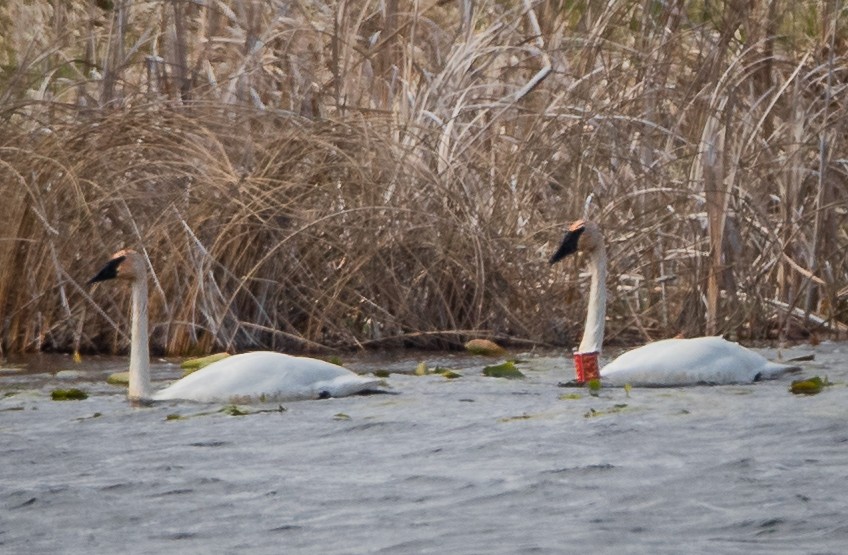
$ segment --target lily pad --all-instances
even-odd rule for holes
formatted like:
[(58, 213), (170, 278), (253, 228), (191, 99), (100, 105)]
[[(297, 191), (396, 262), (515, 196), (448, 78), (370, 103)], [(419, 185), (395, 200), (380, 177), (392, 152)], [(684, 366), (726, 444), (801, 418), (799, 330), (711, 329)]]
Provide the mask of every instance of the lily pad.
[(184, 360), (181, 364), (181, 368), (184, 370), (183, 375), (185, 376), (204, 367), (221, 360), (230, 356), (230, 354), (226, 352), (222, 352), (202, 357)]
[(493, 377), (511, 379), (522, 379), (526, 376), (516, 368), (515, 363), (511, 361), (508, 361), (501, 364), (492, 366), (488, 366), (483, 369), (483, 375)]
[(818, 376), (813, 376), (815, 377), (793, 381), (789, 389), (791, 393), (798, 395), (814, 395), (820, 393), (824, 387), (831, 385), (827, 377), (823, 379)]
[(117, 372), (109, 375), (106, 380), (108, 384), (115, 385), (124, 386), (128, 386), (129, 382), (129, 372)]
[(73, 388), (68, 389), (57, 389), (52, 391), (51, 396), (52, 400), (57, 401), (80, 400), (88, 399), (88, 394), (79, 389)]
[(471, 354), (487, 356), (503, 356), (507, 351), (503, 347), (492, 341), (484, 339), (472, 339), (464, 345), (465, 349)]

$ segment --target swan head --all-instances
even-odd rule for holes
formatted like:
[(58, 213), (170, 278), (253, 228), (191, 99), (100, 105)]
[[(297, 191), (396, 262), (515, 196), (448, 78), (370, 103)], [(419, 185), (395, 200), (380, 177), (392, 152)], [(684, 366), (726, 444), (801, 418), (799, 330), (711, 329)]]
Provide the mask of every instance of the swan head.
[(553, 264), (576, 252), (581, 252), (591, 255), (603, 252), (604, 248), (603, 237), (600, 227), (596, 223), (586, 220), (577, 220), (570, 225), (559, 247), (549, 260), (550, 264)]
[(88, 284), (114, 279), (133, 281), (144, 278), (145, 272), (145, 266), (143, 257), (135, 251), (131, 249), (124, 249), (115, 253), (107, 263), (94, 277), (89, 280)]

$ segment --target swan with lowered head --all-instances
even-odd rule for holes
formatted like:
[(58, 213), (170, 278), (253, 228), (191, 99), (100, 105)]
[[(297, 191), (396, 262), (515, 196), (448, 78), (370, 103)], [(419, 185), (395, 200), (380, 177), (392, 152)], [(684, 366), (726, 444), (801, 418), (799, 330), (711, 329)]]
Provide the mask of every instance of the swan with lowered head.
[[(786, 372), (798, 370), (799, 368), (769, 361), (759, 354), (720, 337), (700, 337), (688, 339), (669, 339), (653, 342), (623, 354), (601, 369), (600, 374), (603, 381), (613, 385), (652, 386), (678, 386), (707, 384), (711, 385), (749, 383), (765, 379), (773, 379)], [(551, 265), (577, 251), (586, 254), (591, 278), (586, 322), (578, 353), (601, 353), (605, 324), (606, 294), (605, 282), (607, 260), (602, 232), (595, 222), (579, 220), (570, 225), (560, 246), (550, 259)]]
[(147, 270), (144, 257), (131, 249), (118, 251), (98, 274), (90, 280), (89, 284), (114, 279), (129, 281), (132, 287), (132, 321), (128, 397), (133, 400), (188, 400), (202, 402), (220, 402), (258, 400), (270, 401), (340, 397), (375, 389), (378, 379), (360, 376), (340, 366), (320, 360), (266, 351), (253, 352), (231, 356), (209, 365), (154, 393), (151, 387), (149, 361)]

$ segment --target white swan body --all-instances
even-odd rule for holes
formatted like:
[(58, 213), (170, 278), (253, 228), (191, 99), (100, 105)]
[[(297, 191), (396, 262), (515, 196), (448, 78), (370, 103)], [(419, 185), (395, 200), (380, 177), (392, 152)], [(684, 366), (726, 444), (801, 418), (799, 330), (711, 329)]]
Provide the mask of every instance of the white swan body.
[(275, 352), (260, 351), (235, 355), (218, 361), (183, 378), (166, 388), (153, 394), (153, 400), (190, 400), (202, 402), (227, 402), (233, 400), (261, 400), (266, 401), (308, 399), (348, 396), (376, 386), (377, 380), (363, 377), (335, 364), (311, 358), (297, 357)]
[(769, 361), (759, 354), (720, 337), (701, 337), (688, 339), (668, 339), (654, 342), (624, 353), (601, 369), (600, 373), (603, 380), (613, 385), (656, 386), (680, 386), (700, 384), (713, 385), (747, 383), (774, 378), (795, 368)]
[[(602, 381), (615, 385), (650, 386), (671, 386), (736, 384), (776, 378), (782, 374), (800, 368), (769, 361), (757, 353), (720, 337), (702, 337), (689, 339), (668, 339), (654, 342), (624, 353), (600, 370)], [(586, 326), (578, 353), (600, 352), (602, 348), (606, 300), (605, 284), (606, 272), (606, 253), (600, 228), (592, 222), (578, 221), (570, 226), (560, 247), (550, 260), (552, 264), (578, 251), (587, 253), (591, 279)]]
[(149, 352), (147, 329), (147, 278), (145, 260), (133, 250), (124, 250), (115, 254), (108, 264), (89, 283), (113, 279), (130, 280), (133, 288), (133, 304), (128, 398), (138, 400), (186, 400), (202, 402), (224, 402), (275, 401), (347, 396), (376, 388), (378, 379), (361, 376), (340, 366), (320, 360), (265, 351), (247, 353), (228, 357), (207, 366), (181, 379), (160, 391), (153, 393), (150, 383)]

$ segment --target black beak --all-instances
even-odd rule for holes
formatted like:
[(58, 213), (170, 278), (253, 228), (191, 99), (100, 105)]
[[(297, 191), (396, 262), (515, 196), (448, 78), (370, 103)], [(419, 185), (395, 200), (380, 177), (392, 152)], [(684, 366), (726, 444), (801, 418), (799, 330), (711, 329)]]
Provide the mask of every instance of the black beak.
[(548, 263), (553, 264), (574, 253), (578, 250), (578, 241), (585, 228), (581, 226), (575, 229), (567, 231), (560, 246), (550, 259)]
[(90, 285), (94, 283), (117, 278), (117, 270), (119, 266), (126, 258), (124, 255), (113, 259), (108, 262), (94, 277), (89, 280), (88, 284)]

